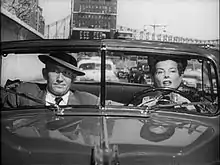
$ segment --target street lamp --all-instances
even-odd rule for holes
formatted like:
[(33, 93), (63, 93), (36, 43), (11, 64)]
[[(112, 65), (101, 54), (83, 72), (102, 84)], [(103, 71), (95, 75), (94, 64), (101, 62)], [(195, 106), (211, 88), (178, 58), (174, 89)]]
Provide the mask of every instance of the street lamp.
[[(155, 35), (156, 29), (156, 28), (160, 28), (163, 27), (163, 28), (167, 27), (167, 25), (155, 24), (151, 24), (147, 25), (144, 25), (144, 30), (146, 26), (149, 26), (153, 27), (153, 40), (155, 40), (155, 37), (156, 33)], [(164, 28), (163, 32), (165, 30)]]

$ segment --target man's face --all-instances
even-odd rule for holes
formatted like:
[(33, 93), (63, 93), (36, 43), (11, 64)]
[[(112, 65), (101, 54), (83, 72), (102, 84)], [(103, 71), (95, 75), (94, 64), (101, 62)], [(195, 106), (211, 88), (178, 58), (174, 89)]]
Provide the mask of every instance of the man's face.
[(163, 87), (178, 88), (182, 80), (182, 75), (179, 75), (177, 64), (175, 61), (169, 60), (165, 60), (167, 61), (159, 61), (156, 65), (156, 71), (154, 76), (154, 80), (156, 84), (154, 84), (158, 87)]
[(62, 66), (51, 63), (47, 63), (46, 66), (46, 67), (43, 71), (44, 76), (47, 81), (48, 91), (57, 96), (61, 96), (67, 93), (69, 90), (71, 86), (72, 80), (73, 80), (75, 76), (72, 71)]

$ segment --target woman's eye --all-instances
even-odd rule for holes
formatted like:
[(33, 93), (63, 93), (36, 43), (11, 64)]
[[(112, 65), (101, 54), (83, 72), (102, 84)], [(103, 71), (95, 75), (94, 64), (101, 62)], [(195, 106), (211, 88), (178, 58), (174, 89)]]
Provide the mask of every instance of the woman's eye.
[(164, 72), (162, 71), (157, 71), (156, 74), (162, 74)]

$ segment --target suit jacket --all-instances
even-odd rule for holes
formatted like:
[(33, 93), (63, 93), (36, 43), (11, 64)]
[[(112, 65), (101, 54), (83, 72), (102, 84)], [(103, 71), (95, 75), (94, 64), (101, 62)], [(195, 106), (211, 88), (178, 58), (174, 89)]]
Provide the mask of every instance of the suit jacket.
[[(27, 83), (22, 83), (15, 89), (17, 93), (22, 93), (32, 98), (32, 99), (16, 95), (17, 94), (7, 93), (7, 94), (4, 99), (4, 107), (9, 107), (11, 108), (21, 106), (29, 106), (46, 105), (45, 99), (46, 97), (46, 86), (45, 84)], [(97, 105), (99, 100), (97, 96), (94, 95), (87, 92), (77, 91), (78, 90), (72, 91), (70, 89), (70, 93), (68, 101), (68, 105)], [(34, 101), (34, 99), (35, 98), (37, 98), (38, 101)]]

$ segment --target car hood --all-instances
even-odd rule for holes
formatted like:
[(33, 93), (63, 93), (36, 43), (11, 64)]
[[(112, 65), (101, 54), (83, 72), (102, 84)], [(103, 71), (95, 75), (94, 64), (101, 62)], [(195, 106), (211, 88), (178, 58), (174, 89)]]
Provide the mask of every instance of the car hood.
[[(170, 115), (166, 115), (158, 113), (154, 113), (145, 118), (141, 118), (137, 117), (133, 118), (129, 117), (110, 117), (104, 118), (100, 116), (67, 116), (57, 117), (50, 113), (39, 113), (40, 111), (33, 110), (28, 112), (20, 111), (3, 114), (2, 121), (3, 134), (2, 135), (2, 143), (10, 144), (11, 148), (16, 148), (21, 151), (27, 151), (27, 153), (40, 154), (47, 154), (60, 153), (60, 155), (65, 154), (65, 156), (75, 153), (78, 158), (83, 157), (91, 158), (91, 151), (102, 143), (103, 139), (106, 139), (111, 149), (116, 147), (119, 159), (127, 164), (134, 164), (141, 157), (141, 159), (149, 161), (158, 157), (163, 158), (169, 164), (172, 159), (184, 159), (185, 156), (191, 155), (190, 157), (200, 152), (198, 148), (219, 136), (218, 125), (219, 120), (216, 122), (202, 122), (184, 117), (177, 117)], [(68, 159), (61, 163), (65, 164), (64, 162), (70, 160)]]

